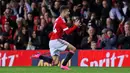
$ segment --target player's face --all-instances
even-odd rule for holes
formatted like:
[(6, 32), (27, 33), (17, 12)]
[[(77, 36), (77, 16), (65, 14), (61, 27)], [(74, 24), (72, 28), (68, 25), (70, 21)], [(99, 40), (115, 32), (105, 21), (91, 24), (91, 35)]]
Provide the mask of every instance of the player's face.
[(69, 9), (66, 9), (64, 12), (65, 16), (68, 17), (70, 13)]

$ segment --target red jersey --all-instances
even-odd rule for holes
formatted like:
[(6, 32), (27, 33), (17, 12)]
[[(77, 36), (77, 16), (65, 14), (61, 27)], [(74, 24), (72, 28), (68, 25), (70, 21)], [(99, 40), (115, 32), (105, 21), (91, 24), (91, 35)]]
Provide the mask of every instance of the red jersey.
[(68, 28), (68, 27), (65, 20), (64, 21), (64, 17), (63, 19), (60, 15), (55, 21), (54, 25), (53, 26), (53, 32), (49, 34), (50, 38), (50, 40), (59, 39), (63, 37), (61, 36), (65, 33), (64, 32), (67, 34), (69, 34), (74, 31), (77, 27), (76, 25), (75, 25), (70, 28)]

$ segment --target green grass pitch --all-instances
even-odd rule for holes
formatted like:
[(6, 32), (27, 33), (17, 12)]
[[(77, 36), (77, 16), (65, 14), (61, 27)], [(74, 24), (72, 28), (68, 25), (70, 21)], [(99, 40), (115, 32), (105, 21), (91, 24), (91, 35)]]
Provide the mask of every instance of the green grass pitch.
[(126, 67), (128, 68), (104, 68), (90, 67), (92, 68), (88, 67), (71, 67), (73, 66), (69, 67), (72, 69), (68, 71), (63, 70), (58, 67), (0, 67), (0, 73), (130, 73), (130, 68)]

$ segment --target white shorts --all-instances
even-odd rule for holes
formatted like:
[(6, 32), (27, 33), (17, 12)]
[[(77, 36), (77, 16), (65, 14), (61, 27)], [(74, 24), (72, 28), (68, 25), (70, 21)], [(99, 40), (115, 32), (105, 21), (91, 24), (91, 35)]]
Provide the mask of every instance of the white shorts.
[(65, 51), (69, 43), (66, 41), (61, 39), (57, 39), (55, 40), (51, 40), (49, 41), (49, 45), (51, 56), (57, 55), (60, 56), (60, 52), (63, 51)]

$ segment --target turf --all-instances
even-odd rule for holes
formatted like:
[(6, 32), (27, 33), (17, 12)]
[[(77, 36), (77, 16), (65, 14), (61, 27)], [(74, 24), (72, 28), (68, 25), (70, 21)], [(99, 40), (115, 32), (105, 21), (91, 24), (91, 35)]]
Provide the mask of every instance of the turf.
[(0, 67), (0, 73), (130, 73), (130, 68), (94, 68), (80, 67), (71, 67), (71, 70), (67, 71), (63, 70), (58, 67)]

